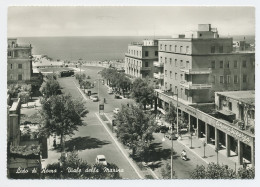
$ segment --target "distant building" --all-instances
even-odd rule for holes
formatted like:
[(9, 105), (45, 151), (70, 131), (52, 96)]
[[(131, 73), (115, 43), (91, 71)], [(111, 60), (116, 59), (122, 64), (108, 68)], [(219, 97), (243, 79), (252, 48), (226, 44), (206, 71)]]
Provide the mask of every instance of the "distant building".
[(143, 78), (147, 77), (152, 78), (154, 69), (153, 66), (153, 62), (158, 60), (158, 41), (156, 40), (143, 40), (143, 42), (141, 43), (134, 42), (128, 45), (128, 51), (125, 55), (125, 73), (131, 76), (132, 77), (139, 77)]
[(22, 82), (29, 81), (31, 80), (32, 72), (32, 63), (31, 52), (32, 48), (31, 44), (22, 45), (17, 43), (17, 39), (15, 38), (8, 38), (7, 60), (8, 67), (7, 68), (7, 79), (8, 83), (17, 82)]
[(233, 50), (234, 52), (239, 51), (254, 51), (254, 47), (253, 47), (248, 43), (245, 41), (233, 41)]
[(191, 103), (205, 103), (214, 101), (214, 92), (219, 91), (252, 90), (255, 88), (255, 53), (246, 51), (237, 52), (233, 52), (233, 45), (232, 38), (220, 38), (216, 28), (211, 28), (211, 24), (200, 24), (198, 27), (198, 31), (190, 33), (188, 38), (184, 35), (179, 35), (179, 38), (160, 39), (158, 40), (159, 50), (159, 55), (158, 62), (153, 64), (157, 67), (155, 70), (154, 77), (160, 81), (160, 87), (162, 90), (171, 92), (178, 93), (179, 98)]
[(33, 55), (33, 62), (32, 64), (34, 69), (37, 68), (53, 67), (60, 67), (64, 65), (64, 61), (60, 60), (57, 60), (55, 61), (51, 59), (45, 55)]

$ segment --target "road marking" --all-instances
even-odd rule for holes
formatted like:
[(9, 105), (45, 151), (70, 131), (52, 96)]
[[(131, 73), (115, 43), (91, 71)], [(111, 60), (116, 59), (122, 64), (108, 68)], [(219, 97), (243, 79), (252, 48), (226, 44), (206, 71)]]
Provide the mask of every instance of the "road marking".
[(125, 153), (118, 143), (117, 141), (111, 133), (108, 128), (103, 122), (100, 117), (99, 117), (97, 113), (95, 113), (98, 119), (99, 119), (103, 126), (114, 141), (117, 146), (121, 152), (127, 160), (134, 170), (139, 177), (140, 179), (144, 179), (139, 173), (134, 165), (127, 155)]

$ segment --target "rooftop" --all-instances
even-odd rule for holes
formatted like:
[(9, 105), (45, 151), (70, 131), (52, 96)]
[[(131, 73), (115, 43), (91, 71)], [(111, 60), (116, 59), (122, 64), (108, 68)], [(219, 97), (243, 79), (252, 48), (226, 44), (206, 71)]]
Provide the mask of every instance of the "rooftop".
[(220, 92), (216, 92), (216, 94), (222, 95), (228, 97), (242, 102), (245, 103), (252, 105), (255, 105), (255, 91), (253, 90), (249, 90), (251, 91), (236, 91)]

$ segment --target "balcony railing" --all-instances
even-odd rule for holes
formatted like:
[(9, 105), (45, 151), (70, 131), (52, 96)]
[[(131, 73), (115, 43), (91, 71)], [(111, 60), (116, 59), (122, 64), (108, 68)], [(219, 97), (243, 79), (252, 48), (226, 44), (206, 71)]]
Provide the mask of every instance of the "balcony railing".
[(160, 73), (154, 73), (154, 78), (159, 79), (163, 79), (164, 78), (164, 74)]
[(185, 73), (188, 74), (208, 74), (212, 73), (212, 69), (210, 68), (203, 68), (189, 69), (181, 68), (180, 70)]
[(151, 69), (151, 67), (140, 67), (140, 70), (143, 71), (150, 71)]
[(212, 85), (210, 84), (204, 83), (206, 84), (194, 84), (191, 82), (182, 81), (183, 82), (179, 82), (181, 83), (179, 84), (187, 89), (191, 90), (204, 89), (208, 89), (212, 88)]
[(155, 67), (163, 67), (164, 65), (164, 63), (162, 62), (154, 61), (153, 64)]

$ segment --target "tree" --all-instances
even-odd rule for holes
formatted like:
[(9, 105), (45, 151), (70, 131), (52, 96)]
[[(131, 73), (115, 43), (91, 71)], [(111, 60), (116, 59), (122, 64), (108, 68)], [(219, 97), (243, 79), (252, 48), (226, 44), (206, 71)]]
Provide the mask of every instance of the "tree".
[(11, 84), (9, 85), (8, 86), (8, 95), (9, 93), (11, 97), (17, 97), (19, 92), (20, 92), (21, 86), (22, 85), (16, 84)]
[(54, 95), (49, 98), (44, 100), (42, 106), (41, 114), (42, 116), (44, 125), (41, 131), (47, 135), (55, 135), (60, 136), (61, 140), (61, 144), (62, 152), (64, 149), (64, 136), (68, 135), (70, 136), (74, 134), (74, 131), (78, 130), (78, 127), (83, 125), (81, 118), (82, 117), (87, 116), (85, 115), (89, 112), (85, 109), (83, 102), (82, 104), (82, 101), (72, 99), (71, 95)]
[(27, 107), (28, 105), (28, 104), (30, 97), (30, 93), (28, 92), (23, 91), (25, 92), (21, 92), (18, 94), (18, 98), (20, 98), (22, 104), (23, 104), (27, 103)]
[(86, 88), (87, 89), (91, 88), (91, 82), (87, 81), (88, 80), (84, 80), (80, 82), (80, 87), (84, 88), (84, 93)]
[[(167, 162), (165, 166), (161, 169), (161, 174), (164, 180), (165, 179), (171, 179), (171, 165)], [(175, 171), (173, 171), (173, 178), (177, 178)]]
[[(95, 164), (92, 166), (90, 165), (85, 161), (79, 158), (78, 153), (75, 149), (70, 153), (68, 153), (68, 156), (64, 159), (60, 159), (60, 162), (47, 165), (46, 169), (42, 171), (56, 171), (53, 173), (48, 173), (43, 172), (42, 178), (57, 179), (121, 179), (121, 177), (119, 173), (119, 168), (114, 164), (110, 163), (106, 166), (99, 164)], [(78, 172), (72, 172), (73, 170)], [(111, 172), (106, 172), (109, 170)]]
[(168, 111), (166, 112), (165, 119), (166, 122), (171, 123), (176, 122), (176, 116), (177, 118), (176, 109), (174, 106), (172, 102), (170, 102), (169, 105), (170, 106)]
[(251, 168), (239, 168), (237, 174), (237, 178), (242, 179), (254, 179), (255, 177), (255, 168), (253, 167), (249, 167)]
[(134, 99), (137, 103), (139, 103), (143, 105), (144, 109), (146, 109), (146, 105), (149, 103), (150, 104), (152, 104), (153, 101), (155, 96), (154, 95), (154, 90), (152, 85), (145, 79), (137, 78), (133, 83), (132, 91), (132, 95)]
[(195, 169), (191, 174), (191, 178), (194, 179), (232, 179), (237, 178), (235, 171), (233, 169), (227, 168), (229, 167), (225, 165), (221, 165), (213, 163), (209, 163), (206, 169), (203, 165), (197, 165)]
[(125, 106), (123, 104), (121, 111), (116, 115), (115, 119), (115, 123), (117, 126), (117, 136), (122, 143), (128, 146), (132, 149), (132, 155), (134, 156), (136, 153), (137, 147), (138, 149), (138, 156), (142, 156), (143, 153), (147, 151), (147, 146), (148, 148), (150, 144), (153, 139), (153, 137), (152, 133), (153, 133), (155, 129), (154, 116), (152, 116), (148, 113), (145, 112), (138, 107), (134, 106), (135, 105)]
[(43, 87), (42, 87), (41, 91), (44, 96), (48, 98), (51, 96), (56, 95), (58, 95), (60, 92), (60, 86), (58, 81), (54, 79), (48, 79)]

